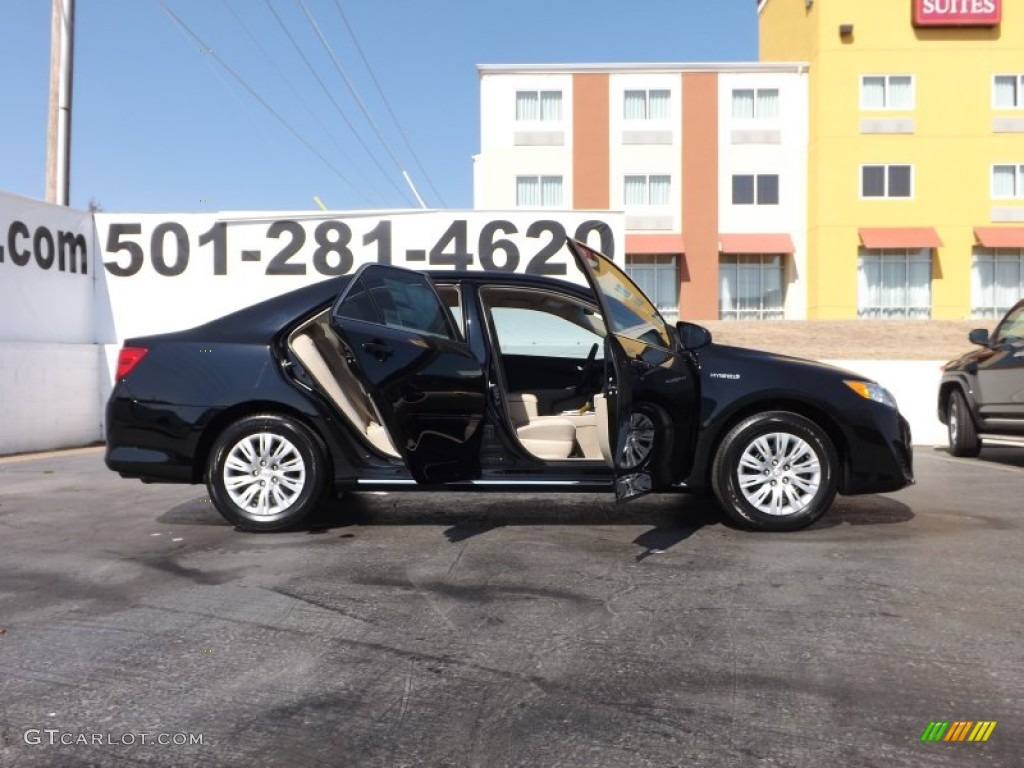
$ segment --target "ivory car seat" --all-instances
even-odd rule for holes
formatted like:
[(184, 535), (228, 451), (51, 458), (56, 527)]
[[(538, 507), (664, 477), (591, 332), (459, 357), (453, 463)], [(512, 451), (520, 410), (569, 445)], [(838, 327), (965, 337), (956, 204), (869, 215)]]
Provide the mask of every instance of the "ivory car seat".
[(509, 394), (506, 400), (510, 417), (520, 442), (528, 452), (541, 459), (567, 459), (571, 455), (575, 442), (576, 427), (570, 420), (555, 416), (539, 416), (537, 410), (537, 396), (530, 393), (521, 392)]
[(350, 369), (345, 359), (341, 343), (318, 320), (291, 337), (290, 346), (304, 367), (353, 426), (381, 453), (396, 458), (400, 457), (387, 431), (380, 423), (373, 405), (361, 384)]
[(603, 393), (598, 393), (594, 395), (594, 405), (596, 417), (597, 438), (602, 458), (609, 467), (614, 467), (608, 429), (608, 410), (606, 398)]

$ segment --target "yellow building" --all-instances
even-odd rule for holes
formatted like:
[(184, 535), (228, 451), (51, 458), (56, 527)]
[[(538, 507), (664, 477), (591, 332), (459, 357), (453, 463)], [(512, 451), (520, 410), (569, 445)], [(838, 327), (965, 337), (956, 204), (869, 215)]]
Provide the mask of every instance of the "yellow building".
[(996, 316), (1024, 294), (1024, 3), (995, 0), (761, 0), (759, 7), (761, 61), (800, 61), (809, 63), (809, 89), (807, 317), (826, 319), (862, 317), (929, 317), (937, 319)]

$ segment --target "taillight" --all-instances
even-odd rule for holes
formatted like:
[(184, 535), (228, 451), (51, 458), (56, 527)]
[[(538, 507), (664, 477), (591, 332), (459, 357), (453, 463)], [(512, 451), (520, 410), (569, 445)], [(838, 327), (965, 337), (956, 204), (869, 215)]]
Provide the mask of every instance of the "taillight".
[(116, 376), (117, 381), (120, 381), (129, 374), (146, 355), (149, 349), (141, 347), (123, 347), (120, 351), (118, 361)]

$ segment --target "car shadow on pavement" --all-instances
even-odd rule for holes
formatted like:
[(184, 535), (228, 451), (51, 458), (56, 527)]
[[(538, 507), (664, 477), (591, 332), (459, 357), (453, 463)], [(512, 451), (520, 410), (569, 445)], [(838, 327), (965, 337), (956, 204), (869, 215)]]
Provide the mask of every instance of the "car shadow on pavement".
[(812, 531), (846, 525), (854, 526), (887, 525), (910, 522), (916, 515), (909, 506), (892, 498), (880, 494), (848, 497), (837, 497), (831, 509), (807, 529)]
[[(984, 440), (980, 455), (976, 458), (962, 459), (966, 461), (976, 461), (991, 464), (995, 464), (1018, 468), (1024, 468), (1024, 444), (994, 444)], [(951, 456), (948, 447), (938, 446), (933, 449), (939, 453)]]
[[(483, 495), (440, 494), (411, 492), (377, 493), (350, 493), (326, 501), (311, 517), (290, 531), (319, 535), (354, 526), (388, 526), (421, 525), (444, 526), (443, 536), (453, 545), (507, 526), (650, 526), (633, 541), (646, 550), (637, 557), (638, 561), (663, 552), (688, 539), (704, 527), (720, 525), (733, 529), (738, 528), (724, 517), (712, 497), (680, 494), (651, 495), (622, 504), (598, 494), (547, 494), (491, 493)], [(815, 530), (842, 526), (886, 525), (911, 521), (915, 515), (907, 505), (886, 496), (870, 495), (857, 497), (837, 497), (832, 509), (808, 529)], [(230, 526), (214, 508), (208, 497), (198, 497), (169, 508), (155, 519), (160, 524), (178, 525)], [(453, 499), (464, 499), (466, 503), (453, 503)]]

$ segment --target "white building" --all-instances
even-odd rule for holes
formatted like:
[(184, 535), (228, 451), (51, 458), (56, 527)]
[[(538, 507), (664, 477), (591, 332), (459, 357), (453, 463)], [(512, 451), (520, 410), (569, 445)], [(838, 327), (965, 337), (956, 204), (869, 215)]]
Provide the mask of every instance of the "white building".
[(804, 64), (651, 64), (479, 65), (481, 81), (481, 149), (474, 166), (474, 196), (476, 209), (538, 208), (624, 211), (626, 218), (626, 261), (629, 271), (666, 313), (691, 319), (805, 317), (806, 307), (803, 277), (806, 273), (806, 167), (808, 132), (807, 74)]

